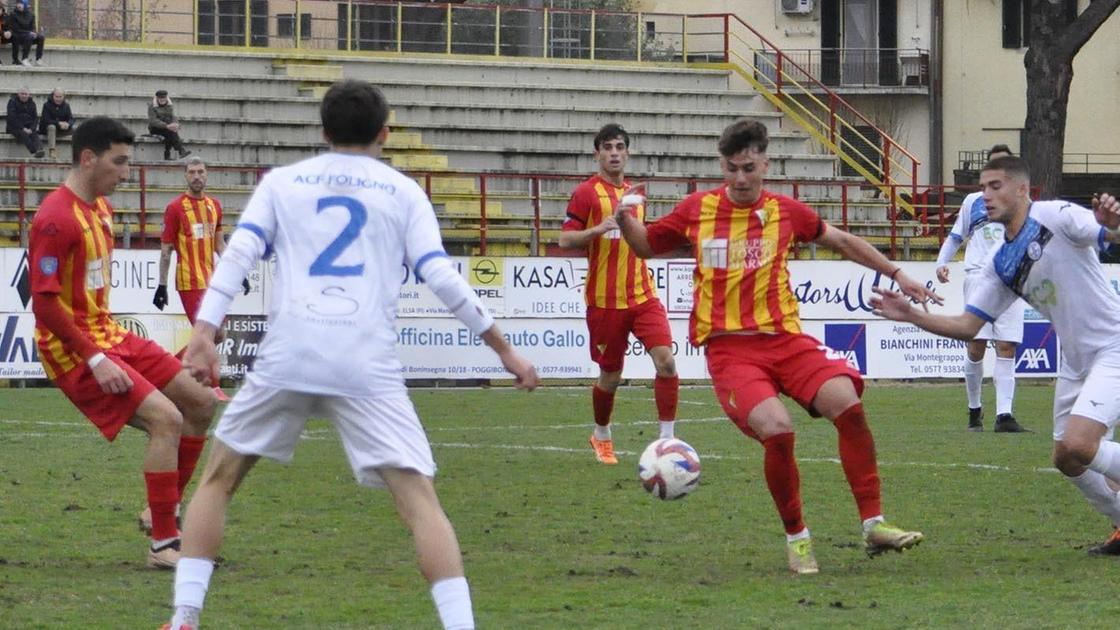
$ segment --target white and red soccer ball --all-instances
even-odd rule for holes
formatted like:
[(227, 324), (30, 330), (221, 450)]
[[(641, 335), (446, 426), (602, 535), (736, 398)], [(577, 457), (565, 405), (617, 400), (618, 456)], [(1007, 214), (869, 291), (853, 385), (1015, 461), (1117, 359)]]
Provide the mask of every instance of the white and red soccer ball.
[(639, 459), (639, 477), (646, 491), (663, 500), (679, 499), (691, 493), (699, 484), (701, 468), (699, 456), (690, 445), (680, 439), (658, 439), (648, 445)]

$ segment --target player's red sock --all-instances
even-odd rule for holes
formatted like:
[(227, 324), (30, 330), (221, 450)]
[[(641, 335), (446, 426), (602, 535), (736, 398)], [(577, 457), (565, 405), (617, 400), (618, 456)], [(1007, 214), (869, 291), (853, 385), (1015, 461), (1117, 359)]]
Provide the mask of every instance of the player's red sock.
[(183, 493), (193, 474), (205, 444), (206, 436), (197, 436), (181, 435), (178, 450), (178, 488), (180, 500), (182, 499)]
[(593, 384), (592, 396), (594, 419), (595, 423), (600, 426), (606, 426), (610, 423), (610, 419), (613, 408), (615, 393), (604, 390)]
[(771, 436), (761, 441), (764, 448), (764, 471), (768, 487), (783, 523), (786, 534), (795, 534), (805, 530), (805, 525), (802, 516), (802, 504), (800, 494), (799, 472), (794, 454), (795, 435), (791, 431)]
[(859, 510), (860, 516), (863, 520), (881, 515), (880, 488), (880, 480), (878, 476), (874, 440), (866, 421), (862, 404), (857, 403), (843, 412), (833, 421), (838, 431), (838, 440), (840, 460)]
[(179, 471), (169, 471), (153, 472), (145, 471), (144, 474), (147, 491), (148, 503), (151, 511), (152, 521), (152, 529), (151, 536), (153, 540), (162, 540), (177, 537), (179, 534), (175, 518), (175, 509), (179, 499), (178, 485)]
[(655, 402), (658, 412), (658, 420), (671, 421), (676, 419), (679, 393), (679, 377), (675, 375), (670, 377), (656, 376), (654, 380), (654, 390)]

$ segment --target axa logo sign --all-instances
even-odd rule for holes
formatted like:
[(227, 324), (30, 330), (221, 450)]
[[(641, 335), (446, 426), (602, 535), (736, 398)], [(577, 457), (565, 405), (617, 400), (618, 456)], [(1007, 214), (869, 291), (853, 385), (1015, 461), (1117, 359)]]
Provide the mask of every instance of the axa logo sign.
[(1058, 367), (1058, 342), (1056, 333), (1049, 322), (1024, 322), (1023, 342), (1017, 347), (1015, 369), (1016, 373), (1025, 374), (1056, 374)]
[(867, 375), (867, 344), (866, 325), (849, 323), (837, 324), (825, 324), (824, 340), (828, 358), (837, 358), (845, 360), (862, 375)]
[(28, 307), (31, 299), (30, 276), (28, 261), (28, 255), (25, 249), (15, 271), (9, 282), (9, 287), (17, 293), (24, 309)]

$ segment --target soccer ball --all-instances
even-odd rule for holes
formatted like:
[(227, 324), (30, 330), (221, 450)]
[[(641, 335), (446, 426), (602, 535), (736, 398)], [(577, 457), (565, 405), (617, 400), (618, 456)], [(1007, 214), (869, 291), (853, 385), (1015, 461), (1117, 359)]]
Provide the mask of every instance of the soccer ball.
[(701, 468), (699, 456), (690, 445), (680, 439), (658, 439), (648, 445), (639, 459), (639, 478), (646, 491), (663, 500), (679, 499), (691, 493), (699, 484)]

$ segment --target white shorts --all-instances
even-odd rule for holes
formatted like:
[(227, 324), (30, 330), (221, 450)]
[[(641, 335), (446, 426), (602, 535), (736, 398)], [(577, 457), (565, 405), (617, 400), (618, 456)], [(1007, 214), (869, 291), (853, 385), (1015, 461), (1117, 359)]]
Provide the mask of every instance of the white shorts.
[(1063, 437), (1070, 416), (1075, 415), (1092, 419), (1106, 426), (1108, 430), (1104, 439), (1111, 440), (1115, 427), (1120, 419), (1120, 354), (1114, 352), (1100, 356), (1090, 369), (1086, 377), (1080, 379), (1058, 378), (1054, 398), (1054, 426), (1053, 437), (1055, 441), (1060, 441)]
[[(1023, 300), (1017, 299), (1010, 307), (998, 316), (994, 322), (986, 323), (974, 337), (975, 340), (993, 340), (1009, 342), (1017, 344), (1022, 343), (1024, 317), (1026, 305)], [(969, 295), (979, 277), (979, 273), (965, 274), (964, 285), (964, 295), (967, 304)]]
[(436, 469), (427, 436), (406, 393), (375, 397), (353, 397), (305, 393), (269, 387), (256, 382), (250, 375), (223, 413), (213, 435), (239, 454), (258, 455), (286, 463), (291, 461), (297, 443), (308, 419), (313, 416), (330, 420), (337, 430), (355, 477), (359, 484), (376, 487), (386, 487), (377, 468), (411, 469), (432, 478)]

